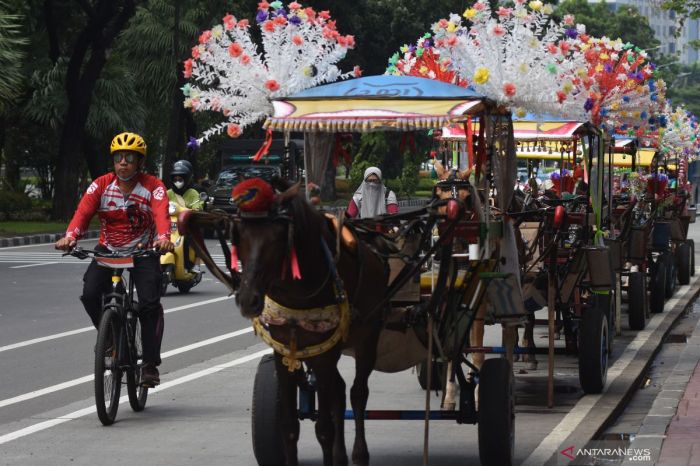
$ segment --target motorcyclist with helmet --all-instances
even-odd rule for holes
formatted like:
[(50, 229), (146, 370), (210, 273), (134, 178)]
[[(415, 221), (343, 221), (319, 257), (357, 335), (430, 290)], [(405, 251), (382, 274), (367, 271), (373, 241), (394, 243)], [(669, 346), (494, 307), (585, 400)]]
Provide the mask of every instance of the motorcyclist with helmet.
[[(172, 187), (167, 193), (170, 202), (173, 202), (183, 208), (195, 210), (201, 210), (204, 206), (204, 201), (198, 191), (193, 188), (193, 173), (192, 164), (186, 160), (178, 160), (173, 165), (170, 175)], [(185, 268), (190, 271), (195, 266), (190, 259), (189, 242), (189, 238), (185, 235), (183, 248), (184, 256)]]
[[(101, 230), (99, 243), (95, 249), (127, 254), (139, 248), (156, 248), (163, 252), (169, 252), (174, 248), (170, 240), (170, 223), (168, 213), (168, 200), (163, 182), (156, 177), (142, 171), (147, 153), (145, 141), (137, 133), (123, 132), (113, 138), (110, 149), (114, 171), (95, 179), (90, 185), (81, 200), (63, 238), (54, 243), (57, 249), (68, 250), (74, 247), (87, 229), (90, 221), (96, 213), (100, 218)], [(160, 261), (156, 256), (135, 257), (132, 275), (138, 295), (143, 342), (143, 364), (141, 378), (141, 385), (152, 387), (160, 383), (157, 366), (161, 363), (160, 350), (163, 333), (163, 309), (160, 302), (161, 274)], [(100, 267), (93, 259), (83, 277), (83, 292), (80, 298), (95, 327), (99, 327), (102, 311), (102, 295), (111, 289), (111, 269)]]

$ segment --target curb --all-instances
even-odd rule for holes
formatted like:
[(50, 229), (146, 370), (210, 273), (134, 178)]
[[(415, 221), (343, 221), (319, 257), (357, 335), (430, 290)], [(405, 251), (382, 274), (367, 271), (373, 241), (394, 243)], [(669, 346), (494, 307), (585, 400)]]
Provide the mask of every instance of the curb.
[[(7, 238), (0, 238), (0, 248), (12, 247), (28, 245), (32, 245), (52, 243), (65, 236), (65, 232), (60, 233), (49, 233), (29, 235)], [(88, 230), (81, 239), (90, 239), (99, 238), (100, 234), (100, 230)]]
[[(639, 385), (661, 348), (663, 341), (673, 327), (700, 293), (697, 276), (684, 294), (678, 297), (679, 301), (675, 304), (673, 308), (665, 312), (666, 316), (661, 322), (620, 375), (596, 401), (586, 417), (579, 424), (573, 432), (560, 443), (560, 445), (574, 445), (582, 448), (601, 434), (619, 415), (637, 390)], [(562, 464), (559, 461), (560, 452), (556, 451), (545, 464), (552, 465)]]

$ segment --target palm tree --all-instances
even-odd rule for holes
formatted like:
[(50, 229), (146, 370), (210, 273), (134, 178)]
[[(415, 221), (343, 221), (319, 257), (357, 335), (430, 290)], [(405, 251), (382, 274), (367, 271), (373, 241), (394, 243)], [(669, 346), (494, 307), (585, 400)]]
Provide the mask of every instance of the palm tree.
[(23, 48), (27, 43), (27, 39), (22, 36), (22, 24), (23, 16), (9, 13), (9, 6), (4, 2), (0, 0), (0, 68), (3, 72), (0, 76), (0, 114), (4, 114), (12, 103), (20, 93), (24, 78), (22, 72), (22, 61), (25, 55)]

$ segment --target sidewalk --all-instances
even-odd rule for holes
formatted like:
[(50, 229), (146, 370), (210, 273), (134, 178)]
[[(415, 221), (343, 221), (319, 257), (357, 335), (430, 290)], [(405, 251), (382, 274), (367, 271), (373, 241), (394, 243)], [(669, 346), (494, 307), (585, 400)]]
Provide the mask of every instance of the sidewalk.
[[(695, 369), (686, 387), (678, 406), (676, 413), (667, 429), (660, 456), (657, 466), (677, 466), (700, 465), (700, 366), (696, 362)], [(688, 344), (700, 345), (700, 332), (697, 328), (692, 337), (688, 339)]]
[[(6, 238), (0, 238), (0, 248), (39, 244), (52, 243), (63, 237), (65, 232), (60, 233), (52, 233), (32, 234)], [(88, 230), (82, 239), (88, 239), (99, 238), (100, 230)]]

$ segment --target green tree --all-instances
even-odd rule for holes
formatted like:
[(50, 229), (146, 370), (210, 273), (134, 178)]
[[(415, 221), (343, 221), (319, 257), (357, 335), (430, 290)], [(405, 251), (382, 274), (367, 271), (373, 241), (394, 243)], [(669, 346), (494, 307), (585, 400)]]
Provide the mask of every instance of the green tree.
[(17, 98), (21, 92), (21, 87), (23, 83), (22, 65), (25, 54), (24, 49), (28, 42), (26, 37), (23, 36), (22, 31), (23, 16), (16, 14), (11, 14), (7, 3), (0, 1), (0, 67), (3, 71), (0, 81), (0, 113), (5, 114), (10, 106)]

